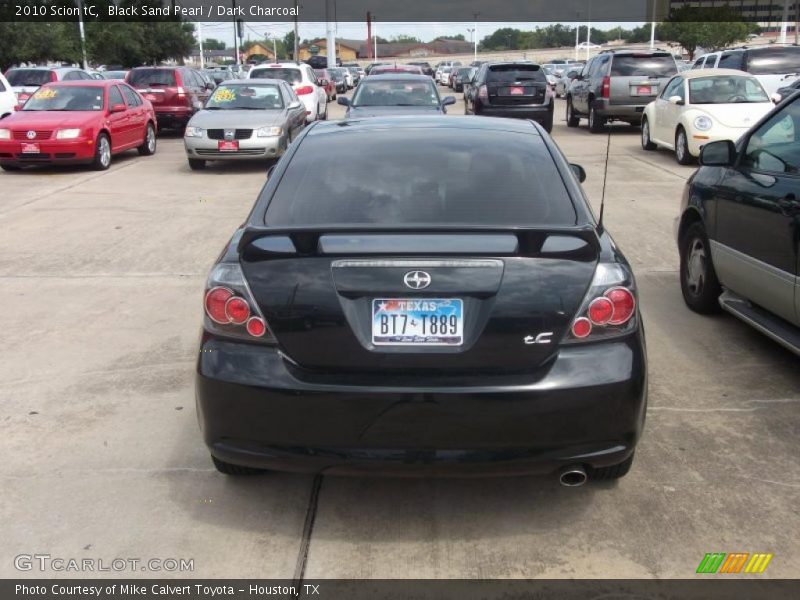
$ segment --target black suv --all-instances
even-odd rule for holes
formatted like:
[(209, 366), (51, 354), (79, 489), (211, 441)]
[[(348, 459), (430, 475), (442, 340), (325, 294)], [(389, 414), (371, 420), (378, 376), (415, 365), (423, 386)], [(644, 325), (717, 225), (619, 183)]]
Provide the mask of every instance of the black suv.
[(553, 123), (554, 98), (541, 65), (525, 62), (498, 62), (483, 64), (479, 69), (471, 85), (471, 93), (465, 98), (465, 114), (531, 119), (539, 123), (547, 132), (551, 132)]
[(422, 70), (423, 74), (433, 77), (435, 76), (435, 72), (429, 63), (424, 61), (420, 62), (408, 62), (409, 65), (419, 66)]
[(674, 57), (670, 52), (617, 49), (604, 51), (590, 59), (568, 89), (566, 116), (568, 127), (577, 127), (581, 117), (588, 117), (590, 131), (594, 133), (601, 132), (608, 121), (613, 120), (624, 121), (636, 126), (640, 125), (642, 114), (646, 105), (655, 99), (662, 87), (679, 71)]

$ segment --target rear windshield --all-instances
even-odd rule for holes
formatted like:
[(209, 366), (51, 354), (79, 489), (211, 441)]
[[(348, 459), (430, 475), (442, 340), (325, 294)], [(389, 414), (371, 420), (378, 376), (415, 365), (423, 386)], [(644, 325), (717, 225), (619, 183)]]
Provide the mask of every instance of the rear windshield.
[(395, 81), (389, 80), (370, 81), (371, 78), (366, 78), (357, 88), (352, 101), (353, 107), (370, 106), (438, 106), (440, 101), (436, 88), (431, 81), (407, 81), (399, 80)]
[(51, 81), (51, 71), (38, 69), (11, 69), (6, 75), (9, 85), (14, 86), (39, 86)]
[(546, 75), (542, 68), (538, 65), (499, 65), (489, 67), (487, 74), (487, 83), (513, 83), (527, 81), (532, 81), (546, 83)]
[(678, 73), (676, 62), (673, 57), (668, 55), (662, 56), (657, 56), (645, 55), (641, 56), (633, 55), (622, 55), (613, 57), (610, 76), (627, 76), (670, 77)]
[(786, 48), (776, 48), (752, 53), (748, 58), (747, 71), (755, 75), (764, 74), (777, 74), (800, 73), (800, 48), (790, 47)]
[(500, 225), (574, 225), (576, 213), (552, 158), (539, 136), (518, 133), (448, 128), (417, 128), (310, 135), (305, 138), (292, 158), (266, 211), (265, 221), (270, 226), (330, 225)]
[(250, 78), (267, 78), (283, 80), (291, 84), (301, 83), (302, 79), (302, 75), (300, 69), (288, 68), (266, 68), (256, 69), (251, 72)]
[(135, 87), (152, 87), (156, 86), (175, 87), (177, 84), (174, 70), (170, 69), (135, 69), (130, 72), (128, 78), (128, 83)]

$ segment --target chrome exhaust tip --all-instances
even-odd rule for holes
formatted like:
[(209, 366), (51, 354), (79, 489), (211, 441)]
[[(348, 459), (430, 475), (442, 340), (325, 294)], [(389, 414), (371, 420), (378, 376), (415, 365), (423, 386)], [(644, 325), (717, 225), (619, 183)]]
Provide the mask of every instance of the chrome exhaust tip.
[(571, 465), (561, 469), (559, 476), (559, 481), (563, 486), (570, 487), (578, 487), (584, 484), (587, 480), (587, 475), (585, 469), (580, 465)]

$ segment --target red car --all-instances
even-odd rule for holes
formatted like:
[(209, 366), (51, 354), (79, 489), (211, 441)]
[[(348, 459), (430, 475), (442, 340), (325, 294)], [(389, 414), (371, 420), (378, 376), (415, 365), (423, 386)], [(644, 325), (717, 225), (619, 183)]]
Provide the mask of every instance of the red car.
[[(336, 85), (327, 69), (314, 69), (314, 71), (320, 81), (320, 85), (325, 89), (328, 100), (333, 100), (337, 98)], [(321, 85), (323, 81), (325, 85)]]
[(156, 150), (156, 118), (152, 105), (125, 83), (107, 80), (46, 83), (36, 91), (20, 110), (0, 121), (0, 167), (7, 171), (34, 164), (92, 164), (96, 170), (106, 170), (110, 165), (112, 155), (135, 148), (142, 155), (152, 155)]
[(185, 67), (138, 67), (129, 71), (125, 81), (138, 91), (147, 100), (151, 102), (154, 108), (160, 128), (183, 130), (193, 115), (204, 106), (214, 85), (206, 82), (196, 70)]

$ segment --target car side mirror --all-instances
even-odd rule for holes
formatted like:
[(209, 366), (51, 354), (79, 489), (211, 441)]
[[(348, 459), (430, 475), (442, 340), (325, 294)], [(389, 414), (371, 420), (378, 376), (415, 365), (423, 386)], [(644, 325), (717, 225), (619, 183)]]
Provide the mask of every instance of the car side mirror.
[(320, 79), (319, 82), (319, 86), (324, 87), (328, 86), (329, 85), (329, 81), (326, 79)]
[(299, 100), (295, 101), (292, 101), (288, 106), (289, 109), (296, 109), (301, 108), (302, 104)]
[(112, 113), (116, 113), (123, 112), (127, 109), (126, 105), (122, 104), (115, 104), (111, 106), (110, 111)]
[(454, 105), (456, 102), (456, 98), (453, 96), (447, 96), (442, 99), (441, 104), (443, 106)]
[(681, 106), (685, 104), (685, 102), (680, 96), (676, 95), (669, 97), (668, 101), (672, 104), (675, 105)]
[(700, 164), (704, 166), (732, 166), (736, 158), (736, 148), (734, 143), (729, 140), (721, 140), (708, 143), (702, 147), (699, 160)]
[(583, 183), (586, 179), (586, 172), (584, 168), (580, 165), (576, 164), (570, 164), (570, 167), (577, 178), (578, 178), (579, 182)]
[(209, 83), (211, 82), (207, 83), (206, 82), (205, 88), (210, 91), (211, 90), (215, 89), (216, 85), (213, 83)]
[(351, 103), (349, 98), (342, 96), (338, 96), (337, 99), (337, 103), (340, 105), (346, 106), (350, 106)]
[(774, 93), (771, 95), (771, 99), (774, 104), (779, 104), (782, 100), (781, 94), (777, 93)]

